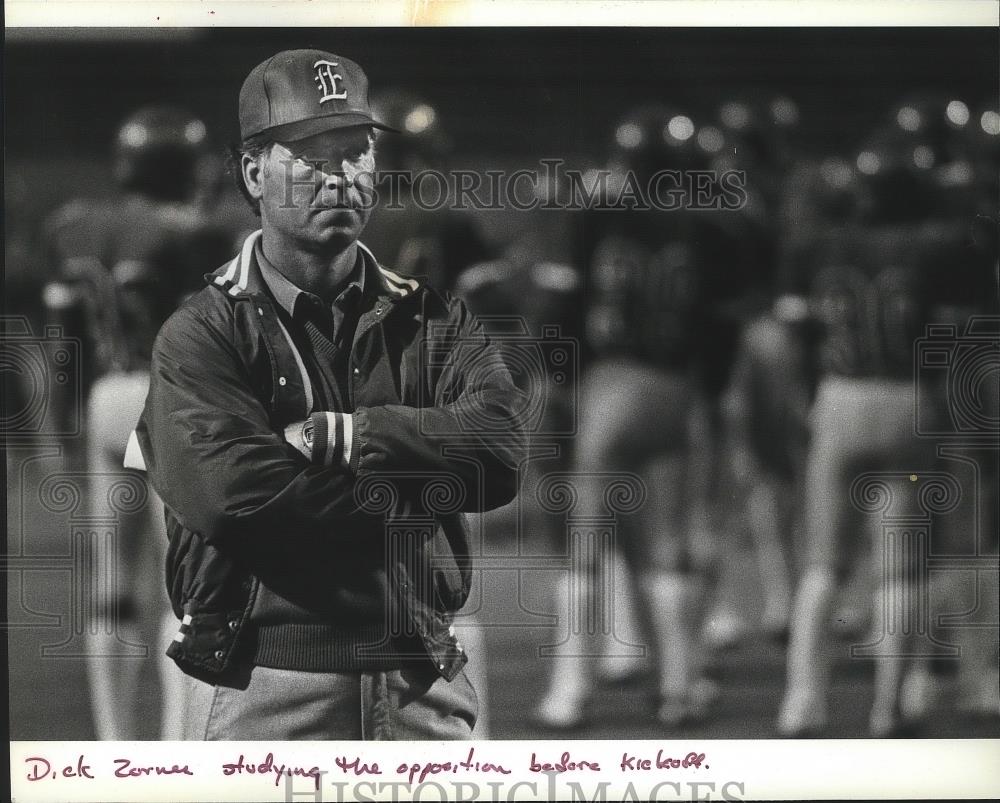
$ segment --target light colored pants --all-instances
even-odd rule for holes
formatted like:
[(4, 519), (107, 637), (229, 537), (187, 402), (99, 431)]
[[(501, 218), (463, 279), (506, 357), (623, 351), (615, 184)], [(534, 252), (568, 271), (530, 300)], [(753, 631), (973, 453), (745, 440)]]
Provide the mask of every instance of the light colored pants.
[(690, 563), (697, 548), (689, 537), (688, 520), (696, 516), (705, 494), (705, 448), (698, 435), (704, 412), (692, 378), (685, 373), (664, 371), (640, 362), (623, 359), (597, 361), (585, 374), (580, 394), (580, 427), (575, 446), (574, 468), (581, 506), (574, 514), (583, 519), (605, 516), (603, 491), (599, 484), (591, 489), (591, 475), (607, 472), (641, 473), (649, 494), (642, 511), (620, 527), (622, 555), (633, 569), (676, 571)]
[(322, 673), (255, 667), (246, 690), (212, 685), (187, 677), (184, 740), (470, 740), (478, 712), (478, 702), (475, 690), (463, 671), (450, 682), (427, 672), (408, 669), (379, 672)]
[(855, 478), (865, 471), (917, 471), (934, 466), (933, 444), (916, 436), (914, 429), (915, 391), (913, 381), (827, 377), (820, 384), (812, 413), (812, 443), (807, 461), (804, 495), (804, 519), (808, 566), (832, 569), (845, 575), (854, 557), (867, 546), (866, 529), (859, 525), (860, 512), (851, 506), (850, 487)]
[[(96, 564), (113, 573), (107, 578), (112, 600), (93, 600), (100, 620), (98, 628), (89, 634), (88, 677), (96, 736), (101, 740), (137, 740), (141, 734), (141, 670), (145, 660), (134, 656), (135, 649), (145, 649), (157, 668), (161, 699), (160, 736), (164, 739), (180, 738), (181, 674), (164, 652), (178, 624), (170, 606), (164, 578), (167, 539), (162, 502), (147, 482), (148, 501), (138, 512), (120, 514), (118, 547), (114, 555), (101, 552)], [(122, 464), (128, 439), (141, 414), (148, 390), (149, 378), (146, 372), (111, 373), (96, 381), (88, 398), (88, 462), (90, 510), (94, 516), (107, 515), (109, 489), (126, 474)], [(114, 601), (119, 609), (115, 628), (106, 620), (108, 603)], [(126, 642), (134, 648), (123, 654), (122, 642)]]

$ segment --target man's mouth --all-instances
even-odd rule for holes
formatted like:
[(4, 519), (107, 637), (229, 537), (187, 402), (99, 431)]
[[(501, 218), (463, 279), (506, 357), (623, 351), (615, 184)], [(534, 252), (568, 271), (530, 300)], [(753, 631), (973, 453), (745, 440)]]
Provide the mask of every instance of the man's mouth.
[(358, 206), (347, 201), (341, 201), (343, 202), (329, 203), (316, 202), (313, 206), (313, 210), (318, 212), (327, 211), (355, 211)]
[(329, 195), (325, 197), (320, 196), (316, 198), (313, 205), (315, 209), (324, 210), (332, 210), (336, 209), (345, 210), (356, 210), (361, 204), (348, 197), (338, 197), (334, 195)]

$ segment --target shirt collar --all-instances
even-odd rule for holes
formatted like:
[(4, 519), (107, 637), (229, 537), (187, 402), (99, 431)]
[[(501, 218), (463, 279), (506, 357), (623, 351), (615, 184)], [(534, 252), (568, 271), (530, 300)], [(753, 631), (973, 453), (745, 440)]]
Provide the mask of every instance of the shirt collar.
[[(279, 305), (287, 312), (290, 317), (294, 317), (295, 304), (301, 296), (305, 295), (316, 299), (314, 295), (300, 288), (292, 282), (271, 263), (263, 253), (260, 238), (254, 245), (254, 252), (263, 280)], [(365, 279), (364, 258), (359, 251), (357, 261), (348, 281), (334, 303), (346, 298), (355, 286), (362, 295), (365, 288)]]

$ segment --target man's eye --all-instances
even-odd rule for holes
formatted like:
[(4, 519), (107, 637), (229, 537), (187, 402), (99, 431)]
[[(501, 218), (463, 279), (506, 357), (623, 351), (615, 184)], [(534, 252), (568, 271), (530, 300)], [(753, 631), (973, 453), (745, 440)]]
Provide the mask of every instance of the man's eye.
[(355, 163), (363, 159), (367, 152), (367, 148), (359, 148), (343, 152), (339, 160), (335, 157), (331, 158), (313, 158), (304, 154), (297, 155), (293, 153), (292, 157), (294, 161), (304, 166), (321, 171), (326, 171), (332, 169), (338, 169), (342, 161), (347, 161)]

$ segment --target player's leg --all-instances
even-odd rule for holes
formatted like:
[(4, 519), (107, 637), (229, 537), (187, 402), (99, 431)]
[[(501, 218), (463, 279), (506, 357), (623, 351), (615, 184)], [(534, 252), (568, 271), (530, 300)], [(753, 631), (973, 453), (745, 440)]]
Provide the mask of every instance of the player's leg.
[(594, 681), (593, 673), (589, 666), (590, 656), (600, 650), (595, 637), (588, 639), (582, 634), (573, 634), (573, 623), (569, 621), (573, 608), (585, 609), (590, 603), (585, 576), (572, 569), (565, 573), (560, 573), (554, 583), (553, 594), (557, 612), (566, 618), (565, 628), (569, 631), (564, 639), (557, 644), (549, 661), (547, 687), (537, 708), (534, 718), (537, 724), (550, 729), (573, 729), (583, 724), (585, 717), (585, 707), (590, 697)]
[(179, 740), (183, 738), (184, 724), (184, 695), (186, 686), (183, 673), (166, 654), (167, 648), (178, 632), (179, 622), (172, 609), (163, 576), (167, 549), (167, 535), (162, 501), (150, 487), (148, 543), (143, 566), (149, 569), (150, 594), (144, 610), (149, 610), (149, 621), (152, 626), (159, 617), (159, 628), (153, 648), (160, 688), (160, 740)]
[[(607, 634), (599, 630), (592, 633), (570, 633), (566, 640), (557, 645), (551, 668), (549, 687), (539, 706), (536, 718), (538, 723), (551, 728), (573, 728), (582, 722), (583, 708), (597, 683), (628, 683), (643, 673), (651, 658), (642, 648), (647, 630), (643, 625), (640, 608), (641, 598), (634, 586), (631, 573), (617, 549), (611, 559), (611, 576), (606, 578), (611, 600), (613, 625)], [(566, 572), (553, 573), (551, 597), (558, 612), (582, 611), (596, 604), (596, 596), (591, 593), (593, 573), (579, 573), (575, 567)], [(466, 670), (475, 684), (475, 673)], [(486, 738), (479, 735), (480, 726), (477, 722), (477, 738)], [(487, 701), (480, 695), (484, 711)]]
[(934, 552), (940, 554), (993, 556), (993, 568), (984, 570), (962, 569), (931, 572), (929, 576), (929, 620), (932, 628), (942, 615), (956, 623), (943, 633), (943, 640), (960, 648), (960, 655), (953, 661), (954, 675), (934, 672), (931, 658), (915, 658), (908, 664), (900, 689), (899, 712), (904, 726), (916, 725), (927, 718), (946, 686), (946, 678), (955, 677), (955, 708), (964, 713), (980, 716), (1000, 717), (1000, 666), (998, 662), (998, 643), (1000, 639), (996, 625), (1000, 618), (1000, 591), (998, 587), (997, 554), (1000, 531), (997, 519), (997, 453), (988, 447), (957, 451), (938, 459), (937, 470), (951, 473), (960, 484), (962, 496), (957, 507), (935, 524), (933, 535)]
[[(879, 632), (871, 635), (877, 637), (878, 651), (874, 658), (874, 689), (872, 705), (869, 716), (869, 735), (878, 738), (892, 735), (900, 724), (899, 701), (909, 639), (906, 629), (886, 619), (896, 610), (912, 622), (916, 611), (912, 610), (902, 613), (903, 606), (912, 606), (909, 577), (912, 567), (908, 562), (916, 559), (912, 556), (901, 556), (903, 560), (886, 561), (885, 550), (890, 547), (884, 540), (881, 523), (876, 517), (869, 517), (873, 541), (872, 558), (876, 567), (885, 567), (891, 571), (880, 572), (873, 593), (874, 622), (880, 626)], [(887, 477), (885, 483), (894, 499), (906, 499), (908, 489), (900, 479)]]
[(679, 490), (685, 485), (686, 462), (683, 452), (662, 455), (649, 463), (645, 474), (650, 495), (641, 542), (643, 546), (632, 558), (639, 563), (638, 586), (644, 604), (639, 608), (648, 614), (647, 627), (653, 638), (657, 667), (658, 717), (663, 724), (674, 725), (703, 714), (706, 701), (699, 693), (701, 677), (701, 659), (697, 635), (704, 610), (707, 584), (704, 569), (694, 560), (687, 547), (686, 498)]
[(724, 648), (733, 646), (745, 635), (747, 623), (744, 614), (724, 585), (729, 575), (728, 557), (733, 552), (727, 548), (732, 536), (729, 525), (731, 493), (722, 490), (728, 481), (721, 478), (728, 476), (728, 448), (723, 444), (725, 429), (723, 411), (716, 411), (715, 406), (725, 407), (717, 399), (709, 398), (688, 408), (685, 456), (686, 536), (689, 551), (697, 559), (707, 581), (705, 592), (706, 614), (703, 618), (700, 638), (710, 648)]
[(792, 569), (784, 535), (790, 527), (789, 498), (793, 492), (791, 484), (780, 480), (773, 475), (761, 474), (751, 490), (748, 500), (748, 524), (754, 547), (757, 570), (761, 580), (764, 599), (761, 617), (761, 630), (769, 636), (778, 637), (787, 631), (792, 599)]
[[(882, 519), (870, 519), (874, 547), (870, 550), (872, 574), (877, 578), (874, 591), (874, 621), (880, 626), (877, 634), (873, 701), (869, 721), (869, 734), (878, 738), (894, 734), (901, 725), (900, 700), (904, 671), (909, 664), (914, 628), (903, 623), (917, 622), (918, 606), (928, 601), (915, 599), (914, 573), (919, 565), (919, 558), (909, 550), (897, 550), (888, 542)], [(870, 430), (869, 445), (885, 475), (881, 480), (893, 505), (892, 516), (917, 518), (921, 516), (916, 480), (933, 465), (934, 457), (929, 444), (914, 435), (913, 412), (915, 408), (914, 389), (911, 382), (886, 380), (872, 383), (871, 396), (865, 419)]]
[[(1000, 717), (1000, 633), (995, 625), (1000, 619), (1000, 558), (1000, 499), (997, 491), (1000, 472), (997, 462), (1000, 455), (992, 450), (983, 455), (977, 494), (978, 507), (966, 502), (966, 508), (979, 508), (979, 520), (967, 531), (977, 537), (976, 544), (978, 554), (993, 556), (992, 569), (976, 572), (972, 598), (974, 607), (982, 606), (976, 618), (980, 626), (956, 628), (956, 635), (962, 650), (958, 671), (958, 708), (964, 712), (981, 716)], [(997, 410), (996, 387), (994, 383), (993, 409)]]
[[(144, 511), (119, 517), (117, 547), (112, 554), (106, 551), (109, 543), (101, 542), (97, 565), (111, 572), (95, 585), (95, 592), (103, 598), (91, 600), (98, 619), (88, 634), (87, 674), (96, 733), (98, 740), (133, 740), (139, 738), (138, 700), (139, 676), (144, 662), (137, 649), (123, 646), (132, 645), (147, 650), (153, 648), (140, 627), (136, 577), (141, 536), (137, 531), (147, 517)], [(129, 430), (124, 431), (134, 411), (136, 421), (140, 412), (135, 409), (133, 384), (127, 375), (110, 375), (98, 380), (92, 389), (88, 404), (88, 468), (91, 510), (94, 516), (109, 517), (108, 494), (112, 486), (126, 472), (121, 463)]]
[(797, 327), (768, 316), (757, 321), (747, 333), (747, 346), (753, 368), (754, 406), (750, 437), (761, 471), (759, 480), (750, 500), (749, 515), (751, 531), (760, 559), (765, 596), (761, 621), (763, 630), (768, 634), (777, 635), (787, 632), (793, 589), (794, 563), (792, 544), (792, 527), (801, 501), (800, 490), (807, 439), (807, 417), (811, 390), (804, 333)]
[(761, 353), (770, 342), (759, 322), (753, 322), (745, 331), (726, 393), (722, 397), (721, 407), (725, 430), (726, 466), (735, 490), (737, 509), (742, 510), (753, 547), (753, 552), (764, 600), (763, 627), (780, 631), (786, 629), (791, 593), (785, 557), (779, 537), (779, 501), (773, 473), (765, 468), (765, 456), (758, 447), (762, 438), (773, 438), (776, 433), (766, 427), (771, 420), (761, 408), (770, 403), (759, 394)]
[(638, 461), (643, 459), (643, 478), (646, 488), (646, 502), (634, 526), (622, 531), (621, 551), (632, 574), (638, 604), (635, 608), (644, 631), (649, 635), (655, 659), (659, 718), (671, 726), (700, 712), (693, 695), (699, 671), (696, 636), (704, 608), (705, 588), (704, 566), (693, 558), (700, 551), (689, 546), (689, 523), (692, 475), (690, 456), (694, 450), (690, 425), (695, 405), (693, 383), (685, 374), (648, 369), (633, 385), (644, 401), (635, 407), (641, 420), (657, 422), (655, 434), (647, 433), (642, 444), (632, 443), (628, 452)]
[(792, 606), (785, 692), (778, 720), (778, 730), (787, 736), (823, 729), (826, 723), (826, 695), (829, 684), (829, 621), (837, 590), (838, 574), (846, 563), (842, 541), (849, 521), (849, 470), (851, 462), (863, 444), (864, 434), (853, 433), (849, 424), (856, 424), (856, 395), (848, 381), (827, 379), (821, 384), (813, 412), (813, 438), (806, 464), (802, 531), (805, 541), (805, 569), (796, 589)]
[[(649, 431), (642, 407), (646, 396), (642, 388), (644, 369), (625, 361), (609, 361), (593, 365), (584, 377), (581, 388), (578, 436), (574, 449), (573, 472), (578, 502), (574, 516), (595, 518), (604, 514), (602, 480), (595, 474), (627, 470), (631, 467), (637, 426)], [(552, 728), (571, 728), (582, 722), (585, 705), (592, 692), (596, 676), (595, 661), (607, 653), (598, 624), (585, 617), (584, 626), (575, 629), (573, 621), (567, 622), (568, 637), (560, 643), (551, 659), (548, 688), (536, 712), (539, 723)], [(559, 607), (574, 619), (573, 612), (599, 611), (613, 578), (604, 574), (604, 567), (571, 559), (571, 570), (565, 575), (557, 590), (564, 592), (565, 607)]]
[[(548, 686), (536, 712), (537, 723), (553, 729), (569, 729), (579, 726), (584, 721), (586, 705), (592, 692), (596, 675), (593, 663), (603, 652), (598, 629), (587, 626), (576, 629), (573, 614), (595, 609), (597, 591), (593, 588), (592, 567), (571, 558), (569, 571), (558, 576), (555, 588), (557, 611), (566, 616), (567, 637), (557, 645), (550, 661)], [(607, 409), (614, 415), (622, 410), (621, 399), (607, 398), (614, 378), (614, 364), (600, 363), (590, 367), (581, 382), (579, 425), (572, 466), (578, 499), (585, 500), (597, 491), (586, 475), (588, 471), (600, 470), (606, 440), (613, 436), (610, 426), (621, 426), (621, 419), (617, 416), (607, 423), (601, 414)]]
[(619, 644), (642, 644), (644, 637), (639, 612), (640, 603), (631, 579), (630, 571), (620, 551), (616, 550), (613, 560), (613, 637), (603, 638), (604, 651), (599, 664), (599, 676), (602, 681), (621, 684), (630, 682), (643, 674), (647, 664), (647, 657), (637, 652), (623, 653), (619, 648)]
[(978, 573), (976, 587), (973, 591), (983, 601), (984, 607), (980, 614), (982, 622), (979, 626), (957, 628), (956, 637), (962, 651), (959, 663), (957, 683), (957, 707), (964, 713), (976, 716), (1000, 717), (1000, 669), (998, 645), (998, 631), (994, 624), (1000, 620), (1000, 588), (998, 584), (998, 573), (996, 569)]

